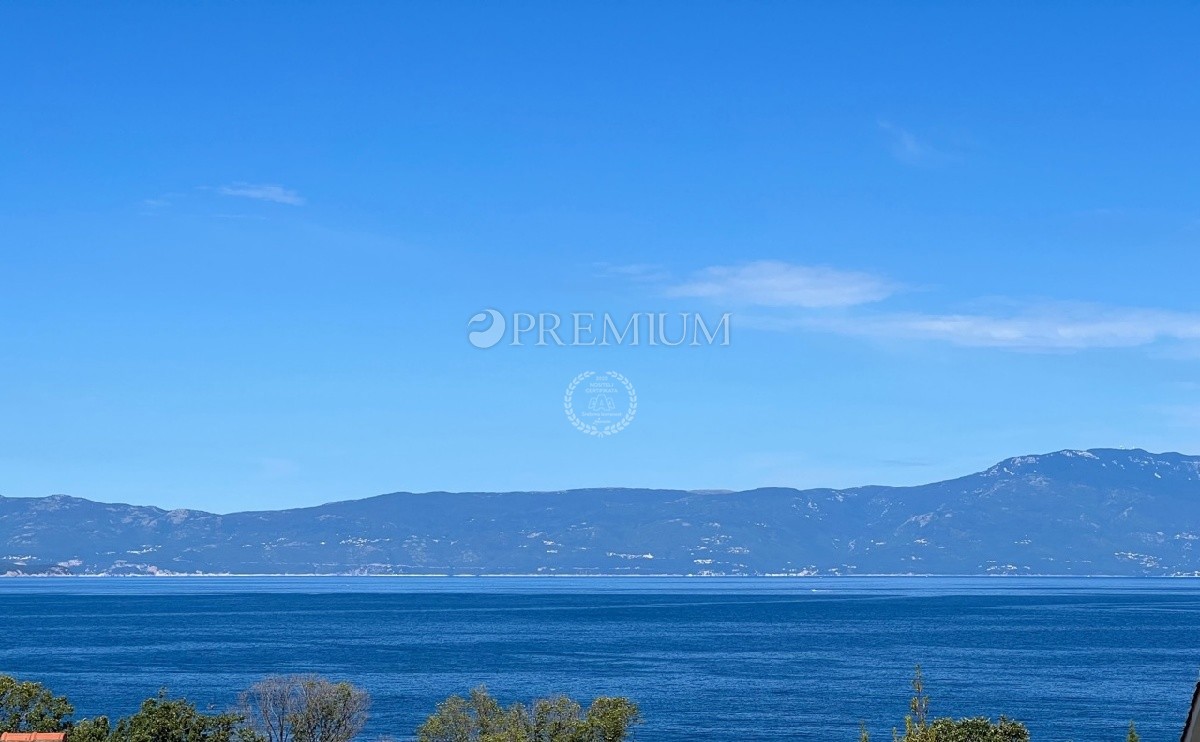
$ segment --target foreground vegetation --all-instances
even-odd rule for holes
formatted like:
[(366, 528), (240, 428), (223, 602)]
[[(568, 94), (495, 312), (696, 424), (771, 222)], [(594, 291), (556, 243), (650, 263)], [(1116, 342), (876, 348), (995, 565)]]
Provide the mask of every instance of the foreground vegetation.
[[(945, 717), (930, 720), (929, 715), (930, 698), (925, 691), (923, 673), (918, 665), (911, 683), (913, 694), (909, 706), (909, 714), (905, 716), (903, 736), (897, 728), (892, 730), (893, 742), (1030, 742), (1029, 732), (1023, 723), (1002, 716), (995, 722), (986, 717), (972, 717), (956, 719)], [(1134, 723), (1129, 723), (1126, 742), (1140, 742)], [(870, 734), (864, 722), (860, 727), (860, 742), (870, 742)]]
[[(184, 698), (168, 698), (165, 691), (143, 702), (138, 712), (113, 722), (104, 716), (73, 721), (74, 707), (64, 696), (57, 696), (40, 684), (0, 675), (0, 732), (67, 732), (66, 742), (349, 742), (359, 736), (368, 718), (371, 697), (364, 690), (346, 682), (333, 682), (316, 675), (271, 676), (241, 693), (235, 710), (205, 714)], [(641, 719), (637, 706), (626, 697), (597, 697), (586, 710), (570, 697), (558, 696), (504, 707), (481, 686), (464, 698), (456, 695), (444, 700), (415, 733), (419, 742), (623, 742)]]
[(417, 742), (620, 742), (628, 737), (632, 728), (641, 721), (638, 707), (627, 698), (598, 697), (585, 712), (578, 703), (564, 696), (536, 700), (528, 707), (519, 703), (504, 708), (482, 687), (478, 687), (466, 698), (456, 695), (439, 704), (437, 711), (417, 730)]
[[(929, 720), (929, 697), (925, 692), (922, 672), (918, 665), (912, 682), (913, 696), (910, 702), (910, 713), (904, 719), (905, 728), (903, 737), (895, 728), (892, 732), (893, 739), (905, 742), (1029, 742), (1030, 737), (1027, 728), (1021, 723), (1002, 716), (995, 724), (987, 717), (976, 717), (957, 719), (946, 717)], [(859, 742), (869, 742), (870, 738), (868, 730), (862, 725)]]
[[(271, 676), (242, 692), (235, 710), (205, 714), (184, 698), (168, 698), (165, 691), (143, 702), (138, 711), (113, 723), (103, 716), (73, 721), (74, 706), (40, 684), (0, 675), (0, 732), (67, 732), (66, 742), (351, 742), (364, 730), (371, 700), (365, 690), (346, 682), (334, 682), (316, 675)], [(464, 696), (454, 695), (443, 701), (415, 732), (416, 742), (625, 742), (642, 719), (637, 705), (624, 697), (598, 697), (587, 708), (565, 696), (537, 699), (529, 704), (516, 703), (505, 707), (481, 686)], [(893, 742), (1030, 742), (1029, 732), (1021, 722), (1002, 717), (996, 722), (984, 717), (931, 719), (922, 673), (918, 666), (912, 684), (913, 693), (903, 730), (891, 729)], [(1126, 735), (1127, 742), (1140, 742), (1132, 721)], [(862, 724), (859, 742), (871, 742), (870, 731)]]

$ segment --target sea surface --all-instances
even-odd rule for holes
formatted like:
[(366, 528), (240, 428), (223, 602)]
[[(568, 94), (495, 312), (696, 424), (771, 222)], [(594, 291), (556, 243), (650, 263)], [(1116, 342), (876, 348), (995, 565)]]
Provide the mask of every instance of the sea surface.
[(443, 697), (483, 683), (505, 702), (562, 692), (573, 696), (626, 695), (639, 702), (646, 720), (635, 737), (646, 742), (686, 740), (857, 740), (860, 719), (883, 741), (903, 722), (914, 664), (923, 666), (933, 716), (1007, 715), (1028, 723), (1035, 742), (1123, 740), (1129, 720), (1135, 720), (1145, 742), (1177, 741), (1200, 670), (1200, 580), (1092, 578), (484, 578), (298, 577), (144, 578), (0, 578), (0, 672), (45, 683), (74, 702), (78, 716), (127, 714), (163, 687), (208, 709), (232, 708), (238, 692), (266, 674), (315, 672), (361, 684), (373, 694), (373, 713), (363, 740), (406, 739)]

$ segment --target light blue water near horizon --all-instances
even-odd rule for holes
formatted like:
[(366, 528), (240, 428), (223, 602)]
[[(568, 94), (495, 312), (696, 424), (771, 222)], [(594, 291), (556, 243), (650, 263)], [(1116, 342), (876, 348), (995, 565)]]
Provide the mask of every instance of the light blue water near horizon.
[(1177, 740), (1200, 667), (1200, 580), (1103, 578), (573, 578), (190, 577), (182, 578), (14, 578), (0, 580), (0, 672), (40, 681), (72, 699), (80, 716), (126, 714), (162, 686), (207, 708), (229, 709), (239, 690), (269, 673), (316, 672), (364, 685), (376, 700), (364, 740), (387, 736), (405, 739), (441, 698), (484, 682), (505, 703), (560, 691), (580, 698), (619, 694), (638, 700), (646, 719), (636, 738), (644, 740), (857, 740), (859, 720), (867, 721), (875, 739), (887, 739), (906, 711), (913, 664), (923, 665), (935, 715), (1010, 715), (1028, 723), (1035, 741), (1123, 740), (1127, 723), (1134, 718), (1146, 742)]

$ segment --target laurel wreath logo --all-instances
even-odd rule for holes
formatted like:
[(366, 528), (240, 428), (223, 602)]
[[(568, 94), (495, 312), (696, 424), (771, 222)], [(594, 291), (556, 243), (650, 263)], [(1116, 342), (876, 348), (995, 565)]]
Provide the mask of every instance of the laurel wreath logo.
[(613, 425), (603, 428), (583, 421), (576, 414), (573, 407), (573, 395), (579, 384), (596, 375), (595, 371), (588, 371), (580, 374), (571, 381), (565, 392), (563, 400), (564, 411), (569, 422), (579, 431), (595, 437), (605, 437), (613, 435), (622, 431), (630, 424), (636, 415), (638, 403), (636, 391), (629, 379), (617, 371), (609, 371), (604, 373), (623, 385), (627, 392), (628, 398), (628, 409), (622, 419)]

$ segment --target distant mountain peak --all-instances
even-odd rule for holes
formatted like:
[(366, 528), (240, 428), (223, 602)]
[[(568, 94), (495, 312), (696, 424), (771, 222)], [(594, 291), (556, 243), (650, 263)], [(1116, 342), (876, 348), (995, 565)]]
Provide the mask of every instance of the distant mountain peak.
[(1043, 454), (1013, 457), (998, 463), (978, 475), (994, 479), (1015, 478), (1033, 483), (1053, 480), (1059, 482), (1163, 491), (1163, 488), (1186, 482), (1200, 482), (1200, 457), (1170, 452), (1154, 453), (1138, 448), (1094, 448), (1086, 450), (1069, 449)]

